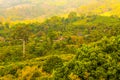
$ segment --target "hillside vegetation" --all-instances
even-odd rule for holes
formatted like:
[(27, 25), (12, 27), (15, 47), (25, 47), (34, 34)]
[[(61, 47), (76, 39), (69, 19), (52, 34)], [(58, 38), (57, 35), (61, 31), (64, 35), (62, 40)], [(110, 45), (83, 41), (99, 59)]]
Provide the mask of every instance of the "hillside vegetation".
[(5, 18), (7, 18), (13, 20), (18, 20), (33, 19), (38, 17), (40, 18), (44, 18), (49, 17), (55, 15), (66, 13), (67, 13), (80, 6), (86, 4), (88, 4), (89, 0), (84, 0), (86, 1), (80, 0), (73, 0), (75, 1), (71, 0), (13, 0), (15, 1), (11, 0), (7, 1), (8, 0), (1, 0), (0, 3), (1, 3), (0, 8), (1, 8), (0, 13), (1, 11), (0, 16), (1, 16)]
[(0, 80), (120, 80), (120, 23), (120, 19), (119, 8), (120, 0), (90, 0), (75, 0), (61, 0), (62, 1), (54, 0), (14, 0), (10, 0), (4, 4), (6, 0), (0, 0), (0, 58)]
[(71, 0), (45, 0), (47, 1), (41, 0), (13, 0), (15, 1), (11, 0), (7, 1), (5, 0), (1, 0), (0, 3), (0, 19), (5, 18), (5, 20), (10, 20), (14, 21), (19, 20), (24, 20), (28, 19), (27, 20), (39, 18), (39, 19), (42, 18), (46, 18), (57, 15), (66, 16), (65, 14), (67, 14), (72, 11), (75, 11), (80, 14), (78, 15), (84, 15), (82, 14), (86, 15), (91, 14), (91, 15), (96, 14), (94, 15), (98, 14), (97, 15), (109, 16), (113, 15), (120, 16), (120, 0), (73, 0), (75, 1)]
[(105, 1), (100, 0), (100, 1), (94, 3), (88, 4), (90, 5), (81, 6), (78, 8), (77, 9), (78, 13), (84, 15), (82, 14), (87, 15), (91, 15), (89, 14), (94, 15), (92, 14), (96, 15), (109, 16), (113, 16), (111, 15), (118, 16), (120, 17), (120, 11), (119, 13), (120, 7), (120, 1), (118, 0), (113, 0), (107, 1), (109, 0), (103, 0)]
[(0, 79), (7, 80), (5, 79), (10, 80), (16, 79), (21, 80), (21, 79), (32, 80), (36, 80), (34, 79), (41, 80), (62, 80), (72, 80), (96, 80), (107, 79), (107, 80), (111, 79), (118, 80), (120, 79), (119, 74), (119, 56), (120, 50), (119, 52), (120, 44), (120, 26), (119, 28), (120, 22), (120, 17), (110, 16), (111, 17), (94, 15), (86, 16), (79, 16), (74, 12), (70, 12), (67, 18), (62, 17), (54, 16), (48, 19), (41, 23), (37, 22), (29, 23), (21, 23), (13, 24), (12, 24), (11, 28), (9, 23), (0, 23)]

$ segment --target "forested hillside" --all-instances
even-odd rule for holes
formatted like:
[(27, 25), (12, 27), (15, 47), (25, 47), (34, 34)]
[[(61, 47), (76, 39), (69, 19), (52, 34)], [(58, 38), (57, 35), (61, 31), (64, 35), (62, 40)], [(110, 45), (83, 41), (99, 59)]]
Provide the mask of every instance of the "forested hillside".
[[(97, 80), (106, 79), (119, 79), (119, 52), (120, 36), (119, 38), (120, 32), (120, 26), (119, 28), (120, 22), (120, 18), (111, 16), (111, 17), (93, 15), (91, 16), (77, 16), (76, 12), (71, 12), (68, 16), (68, 18), (54, 16), (49, 19), (46, 20), (42, 23), (28, 23), (30, 24), (21, 23), (15, 24), (11, 26), (10, 28), (8, 23), (0, 23), (0, 75), (1, 79), (28, 79), (26, 80), (33, 79), (41, 79), (39, 80), (48, 79), (54, 79), (56, 80), (61, 79), (65, 80), (72, 79), (86, 79), (84, 80), (91, 79), (99, 79)], [(60, 70), (56, 70), (59, 69), (60, 67)]]
[(85, 15), (94, 15), (92, 14), (97, 15), (108, 16), (112, 16), (112, 15), (116, 16), (120, 16), (120, 0), (97, 0), (99, 1), (83, 6), (79, 6), (81, 7), (77, 8), (77, 12), (80, 14)]
[(75, 11), (80, 14), (78, 15), (82, 15), (85, 14), (83, 15), (93, 14), (109, 16), (113, 15), (120, 16), (120, 0), (8, 0), (10, 1), (6, 0), (1, 0), (0, 3), (0, 19), (4, 18), (6, 20), (10, 20), (14, 21), (19, 20), (24, 20), (28, 19), (28, 20), (32, 19), (41, 18), (46, 18), (57, 15), (63, 16), (67, 16), (65, 15), (72, 11)]
[(0, 3), (0, 13), (1, 11), (0, 16), (1, 16), (5, 18), (7, 18), (13, 20), (20, 20), (29, 19), (33, 19), (38, 17), (43, 18), (49, 17), (55, 15), (59, 15), (65, 13), (67, 13), (82, 5), (84, 5), (90, 3), (89, 0), (84, 0), (86, 1), (80, 0), (73, 0), (75, 1), (71, 0), (8, 0), (10, 1), (6, 0), (1, 0)]
[[(64, 0), (60, 1), (56, 0), (53, 2), (50, 0), (46, 0), (46, 2), (43, 0), (24, 0), (19, 1), (15, 0), (13, 4), (12, 0), (9, 0), (4, 6), (5, 0), (0, 0), (0, 11), (4, 10), (10, 18), (9, 14), (13, 14), (15, 16), (21, 17), (18, 19), (11, 16), (11, 18), (19, 21), (15, 21), (14, 21), (5, 17), (0, 19), (0, 80), (120, 80), (120, 28), (119, 5), (119, 0), (91, 0), (91, 2), (88, 0), (85, 1), (81, 0), (76, 0), (72, 3), (73, 0)], [(49, 18), (44, 18), (44, 20), (38, 20), (35, 18), (41, 15), (41, 13), (41, 9), (45, 10), (48, 4), (56, 6), (55, 10), (52, 6), (53, 14), (50, 15), (49, 10), (43, 14), (49, 14)], [(24, 13), (27, 12), (30, 19), (30, 21), (27, 21), (26, 14), (23, 16), (23, 13), (21, 15), (17, 15), (16, 12), (20, 13), (22, 9)], [(37, 9), (40, 13), (35, 11), (36, 8), (33, 9), (33, 5), (36, 4), (43, 7)], [(69, 10), (67, 15), (65, 14), (63, 10), (67, 11), (67, 9), (71, 9)], [(28, 14), (33, 10), (33, 14)], [(44, 2), (44, 4), (42, 5), (39, 4)], [(6, 12), (6, 9), (11, 11)], [(60, 5), (62, 10), (60, 12)], [(0, 15), (4, 16), (2, 12)], [(30, 12), (26, 11), (30, 9)], [(21, 20), (23, 21), (18, 20), (23, 17)], [(60, 16), (62, 15), (66, 15), (67, 16)], [(81, 1), (81, 3), (77, 2)], [(60, 15), (55, 13), (59, 13)], [(55, 14), (55, 16), (52, 15)]]

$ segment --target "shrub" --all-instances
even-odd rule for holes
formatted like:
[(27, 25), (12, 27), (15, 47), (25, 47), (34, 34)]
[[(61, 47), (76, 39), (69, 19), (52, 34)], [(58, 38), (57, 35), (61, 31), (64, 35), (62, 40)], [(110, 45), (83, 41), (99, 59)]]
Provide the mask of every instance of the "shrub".
[(62, 66), (63, 66), (63, 64), (62, 59), (56, 56), (53, 56), (49, 58), (43, 65), (43, 70), (49, 73), (52, 73), (53, 70), (58, 68)]
[(41, 76), (41, 73), (40, 72), (36, 70), (33, 74), (31, 78), (31, 80), (35, 80), (36, 78)]

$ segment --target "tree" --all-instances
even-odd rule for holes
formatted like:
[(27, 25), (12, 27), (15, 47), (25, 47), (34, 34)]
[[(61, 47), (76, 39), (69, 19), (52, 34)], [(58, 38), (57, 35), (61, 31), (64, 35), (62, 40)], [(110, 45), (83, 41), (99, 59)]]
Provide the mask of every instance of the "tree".
[(24, 26), (20, 26), (16, 27), (12, 32), (14, 33), (12, 35), (13, 39), (17, 40), (21, 40), (23, 44), (22, 43), (23, 47), (23, 57), (25, 57), (25, 45), (28, 40), (29, 37), (31, 33), (31, 29), (27, 26), (23, 25)]
[(44, 68), (42, 69), (48, 73), (52, 73), (54, 69), (55, 71), (58, 67), (59, 68), (63, 66), (63, 62), (62, 59), (57, 56), (52, 56), (50, 57), (49, 57), (47, 61), (44, 63), (42, 68)]
[(70, 12), (68, 16), (69, 21), (72, 22), (77, 20), (77, 13), (75, 12)]

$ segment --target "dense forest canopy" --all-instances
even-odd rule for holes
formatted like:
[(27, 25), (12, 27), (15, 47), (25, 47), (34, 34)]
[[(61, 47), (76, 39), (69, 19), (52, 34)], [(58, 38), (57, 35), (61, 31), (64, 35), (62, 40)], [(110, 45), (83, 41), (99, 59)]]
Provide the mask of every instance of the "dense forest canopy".
[[(45, 0), (47, 1), (41, 0), (13, 0), (9, 0), (4, 6), (5, 0), (0, 0), (0, 16), (1, 14), (0, 21), (0, 80), (120, 80), (120, 28), (119, 5), (119, 0), (110, 0), (112, 1), (106, 0), (74, 0), (76, 2), (72, 3), (73, 0), (61, 0), (62, 1), (54, 0)], [(49, 17), (44, 18), (44, 20), (38, 20), (35, 18), (44, 14), (45, 15), (49, 14)], [(50, 14), (51, 11), (47, 10), (48, 5), (54, 6), (49, 8), (55, 11)], [(64, 10), (66, 11), (69, 9), (67, 16), (60, 16), (65, 15)], [(37, 4), (38, 8), (35, 6), (30, 6), (36, 4)], [(40, 9), (46, 10), (43, 13)], [(53, 15), (58, 13), (62, 15), (55, 15)], [(27, 20), (28, 16), (30, 19), (30, 21)], [(18, 15), (20, 11), (22, 14)], [(28, 14), (32, 12), (34, 14)], [(14, 15), (14, 17), (8, 14)], [(72, 12), (72, 7), (74, 9)], [(7, 18), (8, 15), (10, 19)], [(43, 5), (39, 5), (43, 3)], [(25, 15), (23, 15), (24, 13), (25, 11)], [(21, 17), (21, 21), (19, 21)], [(26, 17), (27, 14), (27, 19)], [(5, 10), (5, 14), (4, 13)]]
[[(54, 16), (46, 20), (42, 23), (35, 22), (26, 24), (24, 23), (19, 23), (12, 25), (12, 27), (7, 23), (0, 23), (0, 63), (1, 66), (0, 71), (0, 76), (4, 78), (5, 78), (9, 75), (12, 75), (8, 77), (14, 77), (13, 79), (18, 78), (23, 79), (25, 79), (24, 78), (17, 74), (19, 74), (18, 69), (22, 70), (23, 69), (29, 65), (36, 66), (34, 72), (35, 70), (35, 76), (36, 74), (41, 74), (44, 72), (39, 72), (39, 67), (37, 66), (43, 67), (43, 70), (52, 75), (53, 71), (57, 69), (62, 66), (64, 67), (59, 70), (65, 72), (66, 72), (64, 76), (62, 72), (55, 72), (55, 77), (53, 78), (46, 74), (47, 78), (55, 79), (57, 80), (62, 78), (66, 80), (67, 79), (71, 78), (86, 79), (98, 79), (98, 80), (102, 78), (106, 79), (110, 79), (109, 72), (105, 74), (105, 71), (99, 73), (103, 73), (101, 75), (97, 75), (93, 74), (90, 70), (94, 69), (98, 69), (98, 71), (101, 71), (107, 68), (104, 68), (105, 62), (106, 60), (109, 55), (111, 60), (115, 60), (114, 62), (110, 61), (109, 62), (108, 64), (112, 64), (116, 63), (115, 66), (119, 61), (119, 41), (120, 37), (117, 35), (120, 35), (120, 26), (119, 28), (120, 22), (120, 18), (112, 16), (110, 17), (93, 15), (91, 16), (79, 16), (74, 12), (70, 12), (67, 18), (56, 16)], [(100, 60), (103, 56), (103, 62), (96, 60), (95, 64), (90, 64), (90, 62), (86, 62), (87, 59), (87, 61), (91, 61), (91, 59), (100, 58)], [(91, 72), (85, 72), (83, 69), (83, 72), (76, 72), (77, 67), (82, 67), (86, 69), (84, 70), (88, 70)], [(116, 75), (112, 77), (114, 79), (118, 79), (119, 77), (119, 72), (115, 72), (114, 74), (110, 74), (111, 75)], [(70, 68), (67, 72), (63, 69), (68, 68), (69, 69), (69, 64), (72, 69)], [(80, 59), (80, 64), (76, 67), (75, 67), (77, 64)], [(116, 71), (119, 68), (119, 65), (118, 63), (118, 68), (116, 66), (115, 68)], [(88, 67), (92, 67), (89, 69), (84, 67), (87, 66), (88, 63)], [(28, 76), (31, 78), (37, 78), (37, 77), (33, 77), (29, 75)], [(107, 69), (108, 72), (110, 66), (109, 65)], [(88, 77), (84, 77), (84, 72), (85, 74)], [(42, 79), (40, 75), (38, 76), (41, 80)], [(46, 59), (50, 57), (50, 61)], [(16, 65), (15, 69), (14, 69), (13, 65)], [(27, 77), (27, 73), (26, 73), (25, 77), (26, 79)], [(75, 56), (76, 54), (75, 59), (71, 59)], [(27, 63), (28, 60), (30, 60), (30, 63)], [(83, 48), (83, 52), (79, 51), (80, 50), (82, 50)], [(68, 58), (66, 57), (61, 57), (64, 56), (68, 56)], [(13, 75), (18, 75), (17, 77)], [(49, 56), (55, 55), (52, 57)], [(24, 45), (23, 41), (25, 41)], [(11, 67), (13, 69), (9, 69)], [(30, 69), (33, 67), (29, 67)], [(9, 64), (12, 63), (12, 65)], [(22, 66), (22, 68), (19, 67)], [(92, 68), (93, 65), (94, 68)], [(22, 48), (24, 47), (25, 49)], [(55, 62), (52, 61), (57, 61)], [(84, 61), (85, 58), (85, 62)]]

